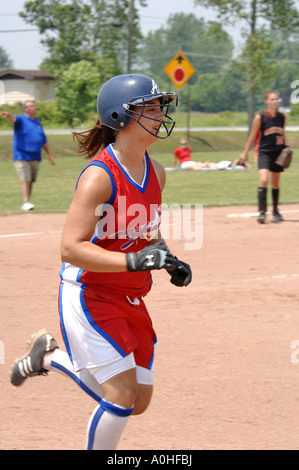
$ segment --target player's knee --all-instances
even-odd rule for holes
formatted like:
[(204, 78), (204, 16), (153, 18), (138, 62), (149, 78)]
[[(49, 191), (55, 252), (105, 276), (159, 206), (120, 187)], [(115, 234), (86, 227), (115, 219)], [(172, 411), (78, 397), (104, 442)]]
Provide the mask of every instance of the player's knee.
[(122, 400), (125, 401), (126, 405), (125, 407), (133, 407), (136, 401), (138, 393), (138, 386), (137, 382), (133, 383), (127, 384), (123, 387), (122, 386), (121, 394)]
[(133, 415), (139, 415), (143, 413), (148, 407), (152, 396), (153, 388), (152, 386), (144, 385), (140, 384), (138, 388), (138, 392), (134, 405)]
[(149, 403), (150, 402), (140, 401), (136, 401), (134, 405), (134, 407), (132, 415), (140, 415), (145, 412), (148, 407)]
[(261, 177), (260, 175), (259, 182), (259, 186), (261, 187), (265, 187), (265, 189), (268, 185), (268, 177), (264, 175), (262, 175)]
[(135, 371), (131, 370), (117, 375), (110, 379), (106, 382), (102, 384), (103, 394), (106, 401), (112, 402), (118, 405), (128, 409), (133, 407), (137, 397), (138, 393), (138, 384), (136, 379), (136, 375)]

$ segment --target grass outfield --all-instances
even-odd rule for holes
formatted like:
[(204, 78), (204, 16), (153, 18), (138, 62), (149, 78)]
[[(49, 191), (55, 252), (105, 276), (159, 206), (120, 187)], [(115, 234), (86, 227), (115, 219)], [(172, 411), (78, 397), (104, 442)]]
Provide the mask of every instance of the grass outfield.
[[(167, 184), (163, 194), (163, 202), (168, 205), (175, 204), (202, 204), (206, 206), (256, 205), (256, 190), (258, 183), (258, 176), (253, 164), (253, 169), (248, 171), (243, 170), (227, 171), (167, 171)], [(82, 157), (76, 155), (76, 149), (70, 135), (48, 135), (49, 143), (56, 158), (56, 166), (51, 166), (44, 153), (38, 179), (34, 186), (33, 193), (31, 200), (35, 205), (35, 212), (66, 212), (71, 202), (77, 177), (86, 162)], [(189, 142), (193, 149), (193, 158), (202, 161), (208, 160), (216, 162), (223, 160), (232, 160), (239, 156), (246, 140), (246, 134), (242, 132), (208, 132), (204, 133), (191, 133)], [(0, 164), (0, 215), (21, 213), (20, 207), (21, 201), (20, 185), (11, 160), (11, 136), (0, 136), (1, 147)], [(299, 177), (299, 138), (295, 132), (287, 136), (289, 144), (295, 149), (291, 167), (282, 174), (280, 204), (299, 203), (298, 181)], [(166, 167), (170, 167), (173, 159), (173, 150), (183, 133), (175, 132), (168, 140), (156, 142), (150, 149), (150, 155)], [(253, 152), (251, 152), (251, 164), (253, 157)]]

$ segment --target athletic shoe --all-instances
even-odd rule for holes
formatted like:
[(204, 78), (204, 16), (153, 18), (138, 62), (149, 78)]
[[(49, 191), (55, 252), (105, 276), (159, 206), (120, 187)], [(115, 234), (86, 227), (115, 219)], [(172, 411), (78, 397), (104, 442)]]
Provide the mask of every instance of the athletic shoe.
[(27, 202), (22, 204), (21, 209), (24, 211), (28, 211), (34, 209), (34, 205), (30, 202), (29, 201)]
[(264, 224), (266, 221), (266, 214), (264, 212), (260, 212), (259, 217), (258, 215), (257, 220), (260, 224)]
[(42, 360), (45, 353), (55, 350), (59, 346), (52, 335), (45, 330), (41, 330), (34, 334), (33, 334), (27, 343), (27, 348), (24, 354), (20, 358), (16, 359), (11, 371), (10, 378), (12, 385), (19, 386), (24, 382), (26, 378), (38, 375), (47, 375), (47, 370), (42, 368)]
[(283, 217), (282, 216), (279, 212), (280, 211), (277, 210), (273, 211), (273, 221), (276, 222), (280, 222), (284, 221)]

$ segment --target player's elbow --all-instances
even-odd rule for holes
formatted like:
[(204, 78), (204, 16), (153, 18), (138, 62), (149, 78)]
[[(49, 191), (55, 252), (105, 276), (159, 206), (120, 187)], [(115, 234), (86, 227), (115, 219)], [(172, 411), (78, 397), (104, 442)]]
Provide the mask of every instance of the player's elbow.
[(72, 245), (72, 244), (65, 242), (67, 241), (62, 240), (61, 245), (60, 253), (62, 262), (64, 262), (72, 264), (74, 257), (74, 249)]
[(61, 249), (61, 260), (62, 262), (71, 263), (71, 257), (69, 251), (66, 249)]

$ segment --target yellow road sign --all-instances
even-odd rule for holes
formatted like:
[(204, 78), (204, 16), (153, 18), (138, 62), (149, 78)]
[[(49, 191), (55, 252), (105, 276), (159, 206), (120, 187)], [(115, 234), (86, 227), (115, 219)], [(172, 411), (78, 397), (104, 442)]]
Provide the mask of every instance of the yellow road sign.
[(191, 77), (196, 71), (192, 65), (182, 51), (179, 51), (167, 65), (164, 69), (165, 72), (173, 83), (177, 88), (181, 88)]

